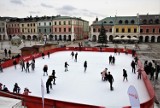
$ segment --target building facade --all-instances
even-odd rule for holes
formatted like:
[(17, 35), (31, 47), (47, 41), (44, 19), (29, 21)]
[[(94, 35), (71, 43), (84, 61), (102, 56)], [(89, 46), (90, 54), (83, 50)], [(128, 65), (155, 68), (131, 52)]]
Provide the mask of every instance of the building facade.
[(0, 18), (0, 40), (7, 40), (8, 38), (6, 26), (6, 20), (5, 20), (2, 18)]
[(136, 16), (123, 16), (107, 17), (99, 21), (96, 19), (91, 26), (91, 34), (90, 39), (93, 41), (99, 41), (96, 39), (98, 39), (100, 28), (102, 24), (103, 24), (106, 30), (107, 40), (111, 42), (112, 42), (115, 37), (118, 37), (122, 39), (128, 39), (128, 40), (133, 38), (133, 37), (138, 39), (140, 43), (141, 42), (160, 42), (160, 15), (138, 15)]

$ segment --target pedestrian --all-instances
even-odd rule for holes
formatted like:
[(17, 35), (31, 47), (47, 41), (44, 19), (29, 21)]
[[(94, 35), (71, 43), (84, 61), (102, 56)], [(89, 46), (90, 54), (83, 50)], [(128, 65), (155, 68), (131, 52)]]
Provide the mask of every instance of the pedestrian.
[(23, 59), (20, 61), (20, 62), (22, 70), (23, 72), (23, 68), (25, 71), (25, 63)]
[(85, 61), (84, 64), (84, 72), (86, 72), (87, 66), (87, 61)]
[(0, 92), (3, 88), (2, 89), (3, 84), (1, 83), (0, 83)]
[(13, 59), (13, 64), (16, 70), (17, 61), (15, 60), (17, 59)]
[(126, 78), (126, 81), (128, 81), (127, 76), (127, 72), (124, 68), (123, 71), (123, 80), (124, 82)]
[(155, 79), (158, 80), (158, 78), (160, 71), (160, 67), (159, 63), (156, 67), (156, 70)]
[(24, 95), (28, 95), (26, 96), (30, 95), (28, 94), (32, 92), (27, 88), (24, 88), (23, 96)]
[(136, 67), (136, 62), (135, 64), (134, 60), (132, 60), (131, 65), (132, 69), (132, 73), (137, 74), (135, 73)]
[(77, 58), (78, 54), (76, 51), (75, 58), (75, 62), (77, 62)]
[(102, 81), (107, 81), (107, 70), (109, 69), (105, 68), (101, 73), (102, 79)]
[(49, 76), (48, 80), (47, 78), (46, 86), (46, 90), (48, 95), (50, 93), (49, 88), (49, 86), (52, 90), (52, 86), (51, 82), (53, 81), (53, 77), (52, 76)]
[(114, 79), (112, 75), (111, 76), (110, 72), (108, 72), (108, 80), (110, 84), (110, 89), (112, 92), (113, 89), (113, 85), (112, 87), (114, 80)]
[(71, 53), (71, 54), (73, 60), (74, 54), (73, 50)]
[(3, 86), (3, 90), (2, 91), (6, 92), (10, 92), (8, 88), (4, 85)]
[(10, 58), (11, 56), (11, 52), (10, 48), (8, 52), (9, 56)]
[(48, 58), (50, 58), (50, 52), (49, 51), (47, 52)]
[(31, 65), (32, 71), (34, 71), (35, 67), (35, 62), (33, 61), (32, 60)]
[(6, 48), (4, 49), (5, 57), (7, 57), (7, 49)]
[(116, 57), (112, 56), (112, 62), (111, 60), (112, 64), (115, 64), (115, 58)]
[(69, 65), (66, 61), (65, 63), (65, 72), (68, 71), (68, 67)]
[(16, 82), (13, 89), (13, 93), (18, 93), (19, 95), (20, 91), (20, 88)]
[(48, 77), (48, 71), (47, 73), (48, 69), (48, 66), (46, 65), (44, 65), (43, 69), (44, 73), (43, 76), (45, 76), (45, 72)]
[(28, 61), (26, 63), (26, 74), (28, 70), (29, 73), (29, 67), (30, 65)]
[(55, 70), (52, 70), (53, 83), (53, 85), (57, 85), (56, 84), (55, 82), (57, 77), (55, 75)]

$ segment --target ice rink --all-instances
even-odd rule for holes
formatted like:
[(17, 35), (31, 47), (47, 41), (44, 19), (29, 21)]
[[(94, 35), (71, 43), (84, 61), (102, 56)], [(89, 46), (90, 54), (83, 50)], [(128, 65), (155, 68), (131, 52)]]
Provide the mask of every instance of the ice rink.
[[(134, 85), (139, 95), (139, 99), (141, 103), (145, 102), (149, 100), (149, 96), (145, 86), (143, 80), (137, 80), (137, 73), (133, 74), (131, 70), (131, 62), (133, 59), (131, 55), (127, 55), (123, 53), (119, 55), (115, 55), (114, 53), (104, 52), (78, 52), (78, 61), (76, 62), (72, 59), (71, 55), (71, 51), (60, 51), (62, 52), (57, 52), (50, 55), (50, 59), (46, 55), (44, 60), (41, 57), (36, 59), (35, 64), (35, 69), (33, 72), (30, 68), (30, 73), (26, 73), (25, 71), (21, 72), (21, 68), (20, 65), (17, 65), (17, 69), (14, 68), (14, 66), (7, 68), (3, 70), (4, 72), (0, 74), (0, 82), (6, 85), (10, 91), (13, 91), (14, 84), (17, 82), (21, 89), (21, 94), (26, 86), (31, 92), (30, 95), (41, 97), (41, 78), (45, 84), (49, 76), (43, 76), (43, 66), (47, 64), (49, 69), (48, 71), (49, 75), (51, 75), (53, 68), (56, 72), (56, 85), (53, 85), (53, 89), (50, 90), (50, 94), (44, 93), (45, 98), (49, 98), (53, 99), (66, 101), (71, 102), (87, 104), (100, 106), (104, 106), (108, 108), (115, 108), (125, 106), (130, 106), (129, 96), (128, 96), (127, 92), (130, 85)], [(109, 82), (105, 82), (101, 80), (101, 72), (106, 68), (110, 71), (114, 78), (113, 86), (115, 91), (110, 91), (110, 87)], [(115, 61), (115, 65), (109, 65), (108, 59), (110, 55), (115, 56), (116, 60)], [(128, 82), (126, 81), (123, 82), (123, 69), (127, 69), (128, 78)], [(69, 71), (65, 72), (64, 63), (67, 61), (69, 65)], [(84, 72), (83, 64), (86, 59), (88, 66), (86, 72)]]

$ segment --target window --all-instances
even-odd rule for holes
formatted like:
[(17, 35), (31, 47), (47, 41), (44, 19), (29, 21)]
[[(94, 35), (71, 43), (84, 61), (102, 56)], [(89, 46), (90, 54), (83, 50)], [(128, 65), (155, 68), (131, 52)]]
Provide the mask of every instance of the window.
[(22, 29), (23, 34), (24, 33), (24, 29)]
[(39, 22), (39, 27), (41, 25)]
[(29, 27), (29, 24), (26, 25)]
[(97, 29), (93, 28), (93, 32), (96, 32), (96, 30)]
[(112, 32), (112, 29), (109, 29), (109, 32)]
[(39, 29), (39, 33), (41, 33), (41, 29)]
[(46, 29), (44, 29), (45, 34), (46, 33)]
[(66, 25), (66, 22), (64, 20), (63, 24)]
[(64, 28), (64, 32), (66, 32), (66, 28)]
[(124, 22), (121, 20), (120, 19), (119, 24), (122, 24)]
[(32, 34), (32, 30), (31, 28), (31, 32)]
[(59, 21), (59, 25), (61, 25), (61, 21)]
[(51, 28), (50, 27), (50, 32), (52, 32)]
[(128, 24), (128, 20), (125, 20), (125, 24)]
[(153, 27), (152, 32), (155, 33), (155, 29)]
[(71, 32), (71, 28), (70, 27), (68, 31)]
[(71, 23), (72, 22), (68, 21), (68, 25), (71, 25)]
[(116, 28), (116, 32), (119, 32), (119, 30), (120, 29)]
[(128, 33), (132, 32), (131, 31), (130, 27), (129, 29), (128, 27)]
[(49, 24), (51, 27), (51, 22)]
[(61, 28), (59, 28), (59, 32), (61, 32)]
[(33, 26), (35, 26), (35, 23), (33, 23)]
[(143, 29), (140, 29), (140, 33), (143, 33)]
[(57, 28), (55, 28), (55, 32), (57, 32)]
[(98, 32), (100, 32), (100, 28), (98, 28)]
[(137, 31), (136, 27), (135, 29), (134, 27), (134, 33), (138, 32)]
[(54, 24), (57, 25), (56, 21), (55, 20)]
[(122, 27), (122, 33), (126, 32), (125, 31), (124, 27), (123, 29)]
[(34, 28), (34, 32), (35, 34), (35, 30)]
[(146, 29), (146, 33), (149, 33), (149, 29)]
[(131, 24), (134, 24), (136, 22), (133, 20), (131, 20)]
[(44, 22), (44, 26), (46, 26), (46, 22)]

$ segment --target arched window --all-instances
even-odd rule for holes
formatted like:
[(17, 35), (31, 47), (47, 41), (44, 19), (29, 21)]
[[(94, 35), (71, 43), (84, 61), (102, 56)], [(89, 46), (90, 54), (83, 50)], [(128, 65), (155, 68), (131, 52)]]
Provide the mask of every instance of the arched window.
[(133, 20), (131, 20), (131, 24), (134, 24), (136, 22)]
[(147, 20), (145, 18), (142, 22), (143, 24), (147, 24)]
[(121, 20), (119, 20), (119, 24), (122, 24), (124, 22)]
[(151, 18), (149, 21), (149, 24), (153, 24), (153, 20)]

